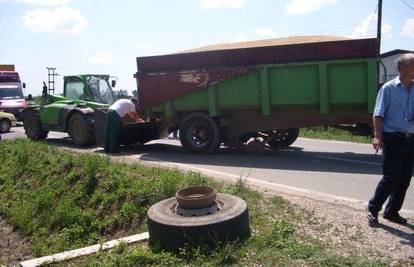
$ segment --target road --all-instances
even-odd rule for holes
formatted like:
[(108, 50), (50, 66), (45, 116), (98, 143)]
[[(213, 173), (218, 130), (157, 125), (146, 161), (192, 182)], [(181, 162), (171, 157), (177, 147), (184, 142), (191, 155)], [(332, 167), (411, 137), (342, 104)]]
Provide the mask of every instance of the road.
[[(286, 192), (309, 196), (310, 197), (358, 204), (359, 208), (363, 207), (372, 195), (381, 175), (381, 155), (374, 155), (371, 145), (345, 142), (304, 139), (299, 138), (290, 149), (279, 151), (267, 151), (263, 156), (254, 156), (234, 153), (223, 148), (216, 155), (201, 155), (189, 154), (183, 151), (178, 141), (169, 139), (153, 141), (143, 146), (137, 146), (125, 150), (119, 155), (138, 159), (144, 163), (154, 163), (184, 169), (198, 171), (205, 174), (234, 180), (241, 177), (252, 183), (257, 183), (264, 187), (270, 187)], [(52, 144), (62, 146), (71, 146), (66, 134), (51, 131), (47, 140)], [(414, 187), (410, 187), (407, 194), (403, 213), (414, 216)], [(3, 135), (3, 139), (25, 137), (23, 127), (14, 127), (10, 133)], [(90, 149), (102, 153), (100, 148)]]

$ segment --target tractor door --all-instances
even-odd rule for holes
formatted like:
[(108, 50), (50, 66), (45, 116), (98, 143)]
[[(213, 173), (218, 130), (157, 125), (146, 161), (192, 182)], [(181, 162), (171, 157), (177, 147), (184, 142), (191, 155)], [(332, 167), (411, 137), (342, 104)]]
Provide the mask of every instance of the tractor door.
[(86, 86), (83, 80), (78, 77), (67, 77), (66, 79), (65, 77), (64, 88), (64, 96), (70, 99), (87, 101), (88, 96), (86, 90)]

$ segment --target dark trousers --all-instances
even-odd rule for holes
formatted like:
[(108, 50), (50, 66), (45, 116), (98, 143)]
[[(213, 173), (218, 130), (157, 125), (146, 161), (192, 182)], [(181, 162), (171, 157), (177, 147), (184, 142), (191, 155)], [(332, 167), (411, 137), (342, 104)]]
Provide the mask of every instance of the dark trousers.
[(374, 196), (369, 202), (368, 206), (368, 210), (376, 215), (381, 210), (382, 206), (389, 196), (389, 199), (384, 211), (384, 214), (391, 215), (397, 214), (402, 207), (406, 192), (410, 184), (413, 169), (414, 151), (414, 136), (407, 137), (404, 133), (383, 133), (383, 157), (382, 161), (383, 171), (383, 177), (377, 186)]
[(114, 153), (118, 152), (119, 146), (118, 138), (120, 129), (122, 124), (121, 118), (115, 110), (108, 110), (107, 115), (107, 119), (105, 137), (105, 146), (104, 148), (105, 152)]

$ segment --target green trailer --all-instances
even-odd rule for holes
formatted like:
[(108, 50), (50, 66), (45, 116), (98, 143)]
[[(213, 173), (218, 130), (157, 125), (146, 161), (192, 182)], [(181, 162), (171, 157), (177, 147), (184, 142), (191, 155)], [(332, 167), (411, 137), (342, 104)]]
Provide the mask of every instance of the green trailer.
[[(152, 123), (159, 123), (170, 132), (176, 129), (180, 129), (180, 142), (186, 150), (198, 153), (213, 153), (223, 144), (233, 148), (246, 148), (252, 152), (260, 151), (267, 147), (275, 149), (291, 145), (296, 139), (301, 127), (340, 125), (370, 125), (378, 85), (377, 80), (378, 53), (376, 39), (361, 39), (359, 40), (334, 40), (283, 45), (271, 45), (261, 46), (254, 42), (247, 47), (242, 47), (195, 51), (168, 55), (137, 58), (138, 71), (135, 76), (137, 80), (141, 112), (147, 116)], [(154, 138), (160, 138), (161, 128)]]

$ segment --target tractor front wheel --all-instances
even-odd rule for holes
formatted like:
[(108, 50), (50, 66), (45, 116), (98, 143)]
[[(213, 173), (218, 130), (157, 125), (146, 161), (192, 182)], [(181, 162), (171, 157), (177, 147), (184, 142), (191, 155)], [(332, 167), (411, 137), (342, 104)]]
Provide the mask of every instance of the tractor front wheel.
[(30, 110), (26, 110), (23, 115), (23, 122), (26, 136), (30, 139), (33, 140), (37, 141), (46, 139), (47, 135), (48, 135), (48, 131), (43, 129), (41, 124), (40, 117), (38, 111), (32, 109)]
[(88, 120), (90, 115), (85, 115), (80, 113), (76, 113), (69, 119), (69, 125), (68, 132), (73, 144), (83, 147), (88, 146), (95, 144), (95, 137), (93, 124)]

